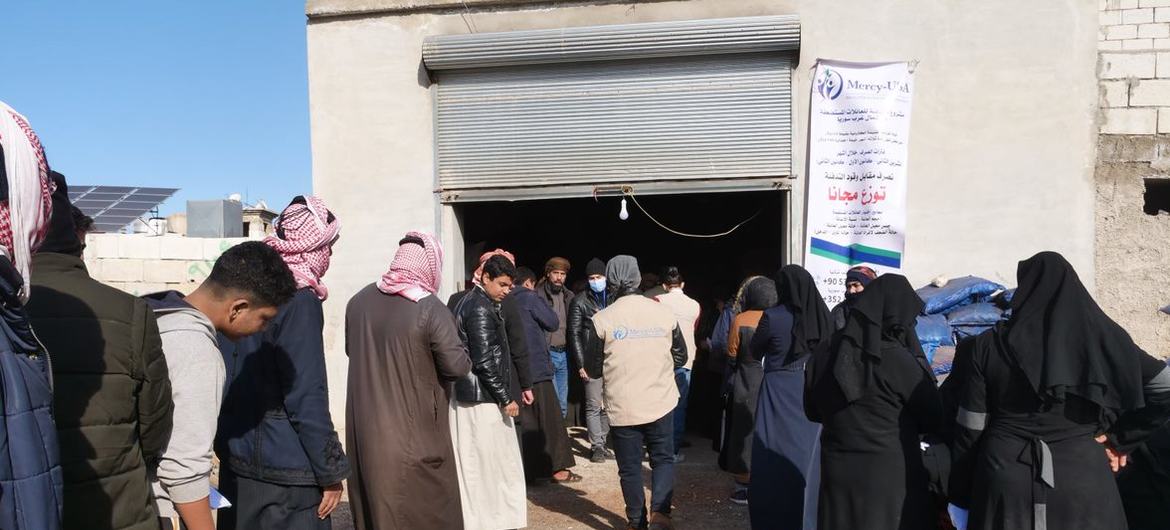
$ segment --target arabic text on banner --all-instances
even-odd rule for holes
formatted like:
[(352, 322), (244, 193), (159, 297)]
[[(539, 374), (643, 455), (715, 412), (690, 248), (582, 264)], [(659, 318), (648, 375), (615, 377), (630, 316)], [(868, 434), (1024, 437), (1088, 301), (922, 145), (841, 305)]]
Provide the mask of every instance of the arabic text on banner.
[(907, 63), (860, 64), (820, 60), (817, 64), (812, 85), (809, 135), (808, 185), (805, 263), (830, 307), (843, 300), (845, 273), (852, 266), (867, 265), (879, 273), (900, 272), (904, 266), (908, 147), (913, 80)]

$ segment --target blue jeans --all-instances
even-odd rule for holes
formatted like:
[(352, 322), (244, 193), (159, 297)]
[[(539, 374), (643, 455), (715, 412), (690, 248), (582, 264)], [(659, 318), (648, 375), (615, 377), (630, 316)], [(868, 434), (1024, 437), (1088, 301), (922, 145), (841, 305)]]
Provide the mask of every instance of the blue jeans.
[(687, 403), (688, 399), (691, 377), (691, 370), (684, 368), (675, 368), (675, 380), (680, 396), (678, 404), (673, 413), (674, 417), (673, 424), (673, 437), (675, 452), (679, 452), (685, 435)]
[(563, 418), (567, 417), (568, 399), (568, 363), (567, 352), (563, 350), (550, 349), (550, 357), (552, 362), (554, 374), (553, 381)]
[(651, 470), (651, 496), (650, 511), (670, 515), (674, 477), (674, 451), (672, 435), (673, 418), (671, 412), (656, 421), (648, 424), (633, 426), (615, 426), (611, 429), (619, 472), (620, 481), (629, 525), (638, 529), (647, 523), (647, 512), (643, 488), (642, 471), (643, 443), (649, 453)]

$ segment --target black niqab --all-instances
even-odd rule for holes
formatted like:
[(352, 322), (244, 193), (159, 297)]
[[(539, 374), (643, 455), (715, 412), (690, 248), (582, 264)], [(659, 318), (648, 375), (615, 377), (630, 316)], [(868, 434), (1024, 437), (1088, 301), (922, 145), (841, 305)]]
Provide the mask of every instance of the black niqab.
[(924, 308), (924, 304), (904, 276), (888, 274), (875, 279), (858, 298), (844, 328), (837, 337), (835, 361), (832, 368), (832, 372), (847, 402), (851, 403), (863, 397), (872, 382), (874, 371), (874, 365), (881, 362), (883, 349), (892, 346), (902, 346), (918, 360), (923, 369), (930, 373), (929, 365), (917, 337), (915, 329), (916, 318)]
[(1017, 272), (1018, 288), (1012, 301), (1012, 314), (1003, 334), (1008, 355), (1027, 378), (1039, 397), (1047, 401), (1063, 402), (1066, 394), (1072, 394), (1091, 401), (1108, 410), (1130, 410), (1144, 406), (1140, 362), (1143, 352), (1123, 329), (1103, 312), (1083, 285), (1072, 266), (1058, 253), (1042, 252), (1020, 263)]
[(742, 311), (762, 311), (777, 305), (778, 297), (776, 284), (773, 280), (760, 276), (749, 279), (744, 288), (742, 298)]
[(775, 281), (780, 303), (788, 307), (794, 317), (793, 338), (793, 356), (800, 357), (810, 354), (819, 344), (829, 339), (833, 331), (830, 312), (817, 288), (813, 277), (804, 269), (797, 265), (788, 265), (781, 268), (777, 273)]

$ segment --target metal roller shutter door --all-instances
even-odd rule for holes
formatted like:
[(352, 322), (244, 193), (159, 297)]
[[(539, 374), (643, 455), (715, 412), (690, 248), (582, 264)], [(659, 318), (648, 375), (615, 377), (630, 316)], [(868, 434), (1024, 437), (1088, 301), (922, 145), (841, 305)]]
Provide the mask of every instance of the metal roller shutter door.
[[(479, 50), (476, 59), (493, 67), (471, 68), (475, 60), (448, 55), (442, 64), (462, 66), (437, 71), (436, 106), (436, 154), (438, 187), (445, 201), (499, 198), (517, 194), (515, 188), (526, 188), (542, 196), (586, 195), (592, 187), (667, 182), (732, 189), (728, 182), (743, 182), (749, 190), (791, 176), (791, 72), (794, 55), (785, 51), (765, 51), (764, 39), (752, 36), (752, 48), (745, 48), (743, 39), (705, 33), (723, 45), (698, 46), (661, 37), (663, 24), (653, 24), (659, 36), (643, 40), (683, 51), (684, 56), (666, 57), (661, 50), (641, 48), (644, 58), (628, 59), (633, 52), (619, 46), (601, 46), (594, 37), (587, 53), (574, 53), (572, 42), (562, 43), (559, 53), (571, 56), (563, 62), (551, 62), (539, 46), (520, 47), (529, 55), (513, 52), (505, 62), (490, 50)], [(625, 42), (640, 35), (629, 26), (610, 26)], [(602, 60), (596, 51), (598, 45), (618, 55), (612, 60)], [(772, 48), (789, 49), (788, 37), (772, 39)], [(760, 25), (755, 19), (737, 19), (754, 28)], [(465, 43), (461, 50), (476, 51)]]

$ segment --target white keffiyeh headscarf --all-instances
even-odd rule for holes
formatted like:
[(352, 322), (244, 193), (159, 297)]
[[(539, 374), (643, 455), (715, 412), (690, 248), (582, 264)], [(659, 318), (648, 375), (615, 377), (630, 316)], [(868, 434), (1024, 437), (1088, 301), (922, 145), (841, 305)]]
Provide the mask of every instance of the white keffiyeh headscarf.
[(0, 101), (0, 147), (3, 151), (6, 192), (0, 203), (0, 253), (9, 258), (25, 282), (19, 293), (22, 303), (28, 300), (31, 255), (43, 240), (48, 229), (52, 209), (51, 196), (54, 186), (50, 177), (49, 167), (39, 139), (24, 117), (5, 103)]

